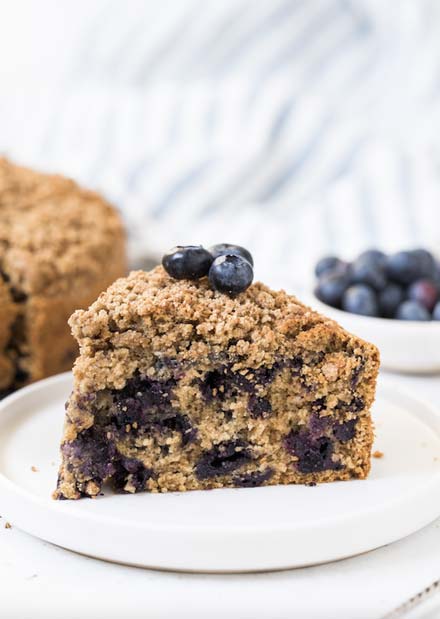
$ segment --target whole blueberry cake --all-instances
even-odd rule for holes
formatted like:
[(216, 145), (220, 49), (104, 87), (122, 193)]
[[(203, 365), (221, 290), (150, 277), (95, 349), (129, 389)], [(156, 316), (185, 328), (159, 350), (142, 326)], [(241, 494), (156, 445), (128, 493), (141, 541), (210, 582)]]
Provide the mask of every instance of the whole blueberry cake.
[(260, 283), (251, 284), (252, 262), (233, 255), (220, 255), (213, 261), (198, 253), (199, 268), (188, 273), (188, 265), (176, 251), (151, 272), (136, 271), (114, 283), (88, 310), (76, 311), (69, 321), (81, 351), (74, 367), (74, 390), (66, 406), (65, 428), (61, 446), (62, 461), (55, 498), (68, 499), (99, 495), (104, 482), (109, 481), (117, 491), (134, 493), (142, 490), (161, 492), (230, 487), (252, 487), (271, 484), (313, 483), (366, 477), (369, 471), (373, 431), (370, 410), (374, 397), (379, 361), (377, 348), (344, 331), (338, 324), (316, 313), (283, 291), (275, 292)]
[(47, 175), (14, 165), (6, 159), (0, 158), (0, 396), (30, 382), (70, 368), (77, 354), (77, 346), (71, 335), (67, 320), (75, 309), (88, 306), (111, 282), (125, 273), (125, 235), (121, 221), (115, 210), (97, 194), (80, 188), (74, 181), (59, 176)]

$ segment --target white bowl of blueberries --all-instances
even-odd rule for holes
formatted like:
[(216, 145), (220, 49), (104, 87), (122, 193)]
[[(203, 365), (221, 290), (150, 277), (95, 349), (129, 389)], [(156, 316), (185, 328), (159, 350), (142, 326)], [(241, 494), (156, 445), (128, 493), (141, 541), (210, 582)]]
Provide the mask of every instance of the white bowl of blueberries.
[(387, 255), (375, 248), (362, 253), (350, 263), (334, 256), (323, 257), (316, 265), (315, 272), (317, 280), (311, 304), (319, 311), (334, 319), (348, 330), (377, 345), (381, 353), (382, 366), (391, 370), (422, 373), (440, 371), (440, 262), (426, 249), (403, 251)]

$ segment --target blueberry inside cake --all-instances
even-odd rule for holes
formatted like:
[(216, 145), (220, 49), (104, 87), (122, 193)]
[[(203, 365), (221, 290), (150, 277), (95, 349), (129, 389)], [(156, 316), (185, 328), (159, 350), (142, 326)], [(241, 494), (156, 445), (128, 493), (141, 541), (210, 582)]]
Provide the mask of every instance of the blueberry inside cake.
[(87, 310), (78, 310), (69, 321), (81, 351), (74, 368), (75, 387), (66, 407), (65, 428), (61, 446), (62, 461), (55, 498), (72, 499), (100, 494), (104, 482), (110, 482), (116, 491), (132, 493), (141, 491), (164, 492), (230, 487), (253, 487), (271, 484), (315, 483), (366, 477), (369, 471), (373, 431), (370, 413), (379, 363), (377, 348), (344, 331), (338, 324), (316, 313), (283, 291), (275, 292), (258, 282), (243, 289), (228, 295), (218, 287), (228, 288), (228, 274), (238, 272), (244, 283), (250, 270), (221, 254), (213, 277), (195, 276), (192, 280), (170, 276), (161, 265), (150, 272), (137, 271), (117, 281)]

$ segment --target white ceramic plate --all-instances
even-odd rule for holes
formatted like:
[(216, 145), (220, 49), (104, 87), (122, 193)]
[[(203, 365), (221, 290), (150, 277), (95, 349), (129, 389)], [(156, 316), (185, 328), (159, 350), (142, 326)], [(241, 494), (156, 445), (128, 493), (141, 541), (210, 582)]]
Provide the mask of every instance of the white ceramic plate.
[(377, 436), (375, 448), (384, 452), (383, 459), (373, 459), (372, 473), (368, 480), (323, 484), (315, 487), (289, 486), (163, 494), (115, 495), (109, 489), (100, 499), (56, 502), (49, 497), (56, 484), (59, 442), (64, 414), (64, 403), (71, 388), (70, 374), (63, 374), (28, 387), (4, 400), (0, 406), (0, 502), (2, 515), (17, 527), (60, 546), (88, 555), (117, 562), (157, 568), (196, 571), (253, 571), (304, 566), (344, 558), (376, 548), (402, 538), (424, 526), (440, 515), (440, 417), (426, 405), (402, 392), (382, 378), (375, 409)]
[(428, 322), (394, 320), (356, 315), (331, 307), (319, 301), (311, 292), (308, 296), (300, 296), (301, 300), (319, 312), (333, 319), (350, 332), (355, 334), (370, 342), (374, 343), (380, 350), (382, 367), (395, 371), (415, 373), (440, 373), (440, 321), (426, 321)]

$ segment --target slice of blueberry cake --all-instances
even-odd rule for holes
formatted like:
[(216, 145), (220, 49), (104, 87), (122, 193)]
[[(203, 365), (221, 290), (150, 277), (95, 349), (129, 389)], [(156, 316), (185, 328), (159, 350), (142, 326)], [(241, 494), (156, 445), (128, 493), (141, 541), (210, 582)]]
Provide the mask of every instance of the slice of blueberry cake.
[(100, 494), (103, 483), (110, 480), (115, 490), (132, 493), (144, 490), (159, 492), (231, 487), (252, 487), (271, 484), (315, 483), (366, 477), (369, 471), (373, 431), (370, 410), (374, 397), (379, 361), (377, 348), (344, 331), (338, 324), (316, 313), (283, 291), (275, 292), (260, 283), (250, 285), (253, 264), (246, 257), (224, 252), (209, 259), (194, 247), (193, 254), (165, 256), (163, 265), (148, 273), (139, 270), (116, 282), (87, 310), (78, 310), (69, 322), (81, 349), (74, 368), (75, 386), (67, 406), (64, 436), (61, 447), (62, 461), (55, 498), (72, 499)]

